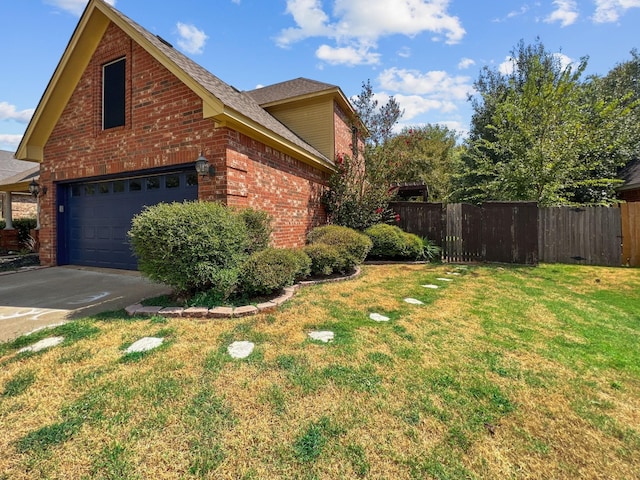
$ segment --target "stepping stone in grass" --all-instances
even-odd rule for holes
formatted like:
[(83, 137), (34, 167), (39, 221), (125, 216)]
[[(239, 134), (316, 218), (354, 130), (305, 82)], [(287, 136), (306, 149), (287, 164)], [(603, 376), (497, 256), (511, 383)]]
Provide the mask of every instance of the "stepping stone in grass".
[(449, 282), (453, 281), (452, 279), (448, 278), (436, 278), (436, 280), (441, 281)]
[(64, 337), (48, 337), (33, 344), (29, 346), (20, 349), (17, 353), (30, 352), (36, 352), (58, 345), (64, 341)]
[(144, 337), (131, 344), (125, 351), (126, 354), (137, 352), (142, 352), (154, 349), (158, 347), (163, 343), (164, 339), (157, 337)]
[(236, 341), (229, 345), (227, 350), (229, 354), (232, 358), (241, 359), (248, 357), (254, 350), (255, 344), (249, 341)]
[(413, 298), (406, 298), (403, 300), (407, 303), (415, 305), (422, 305), (425, 304), (421, 301), (417, 299)]
[(428, 284), (424, 284), (426, 285), (421, 285), (422, 287), (432, 289), (438, 289), (439, 287), (438, 285)]
[(325, 343), (334, 340), (334, 332), (330, 331), (313, 331), (308, 333), (308, 335), (311, 339), (324, 342)]
[(377, 322), (384, 322), (389, 321), (389, 317), (376, 313), (371, 313), (369, 316), (370, 319)]

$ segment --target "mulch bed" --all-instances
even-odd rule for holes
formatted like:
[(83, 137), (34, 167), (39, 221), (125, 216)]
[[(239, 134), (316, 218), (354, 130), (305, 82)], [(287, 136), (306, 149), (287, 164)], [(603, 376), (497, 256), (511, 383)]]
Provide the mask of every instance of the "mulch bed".
[(0, 256), (0, 272), (15, 271), (25, 267), (40, 266), (39, 254), (27, 254), (25, 255), (18, 255)]

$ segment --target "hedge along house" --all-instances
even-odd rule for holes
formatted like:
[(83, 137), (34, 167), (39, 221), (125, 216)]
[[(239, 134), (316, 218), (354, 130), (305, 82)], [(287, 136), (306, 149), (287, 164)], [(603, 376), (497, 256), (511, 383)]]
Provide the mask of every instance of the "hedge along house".
[[(278, 247), (303, 245), (307, 231), (326, 220), (320, 197), (333, 170), (336, 153), (349, 152), (361, 145), (354, 109), (338, 87), (302, 78), (251, 92), (239, 92), (101, 0), (90, 0), (46, 89), (16, 153), (17, 158), (40, 162), (40, 255), (42, 265), (70, 264), (133, 269), (137, 267), (127, 239), (131, 218), (145, 207), (156, 203), (187, 200), (218, 201), (233, 207), (251, 207), (264, 210), (274, 217), (272, 243)], [(212, 167), (205, 175), (197, 175), (194, 163), (202, 154)]]

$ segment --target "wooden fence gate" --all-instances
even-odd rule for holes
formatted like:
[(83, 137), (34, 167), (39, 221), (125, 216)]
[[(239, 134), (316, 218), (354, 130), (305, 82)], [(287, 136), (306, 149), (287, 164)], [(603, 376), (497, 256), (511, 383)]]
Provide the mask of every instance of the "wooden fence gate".
[(640, 202), (621, 203), (622, 247), (622, 264), (634, 267), (640, 266)]

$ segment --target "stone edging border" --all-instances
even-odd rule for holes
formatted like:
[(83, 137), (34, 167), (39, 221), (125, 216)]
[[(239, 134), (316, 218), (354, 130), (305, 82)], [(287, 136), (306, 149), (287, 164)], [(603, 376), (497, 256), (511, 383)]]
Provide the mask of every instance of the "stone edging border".
[(261, 313), (269, 313), (274, 311), (281, 305), (292, 298), (300, 287), (312, 286), (318, 284), (338, 282), (350, 280), (359, 276), (361, 272), (360, 267), (356, 267), (355, 272), (348, 276), (319, 280), (303, 281), (285, 288), (283, 294), (266, 302), (260, 303), (256, 305), (247, 305), (236, 307), (215, 307), (211, 309), (204, 307), (191, 307), (187, 308), (177, 307), (145, 306), (139, 303), (128, 306), (125, 310), (129, 316), (140, 315), (158, 315), (170, 318), (180, 317), (203, 318), (236, 318), (254, 315)]

